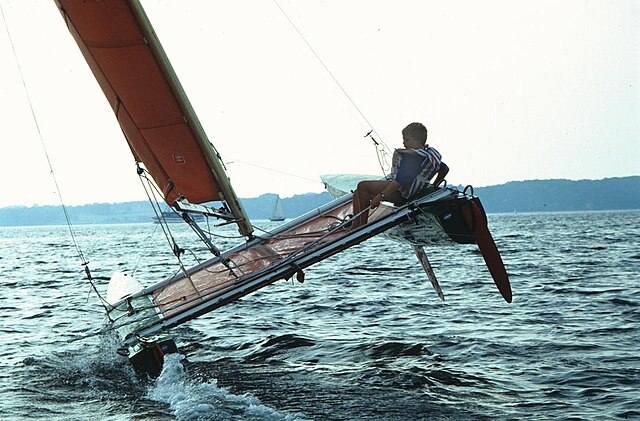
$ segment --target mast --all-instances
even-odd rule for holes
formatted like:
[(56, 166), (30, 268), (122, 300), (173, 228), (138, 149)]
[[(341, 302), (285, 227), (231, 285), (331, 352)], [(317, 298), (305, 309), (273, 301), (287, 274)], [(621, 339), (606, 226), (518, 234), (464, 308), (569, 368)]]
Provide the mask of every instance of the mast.
[(192, 125), (196, 139), (201, 146), (206, 160), (220, 187), (221, 199), (227, 203), (232, 213), (236, 217), (240, 233), (245, 236), (250, 236), (253, 230), (248, 217), (240, 201), (232, 187), (229, 179), (223, 166), (219, 155), (208, 138), (161, 44), (142, 6), (138, 0), (129, 0), (129, 4), (143, 32), (151, 50), (155, 56), (158, 64), (162, 69), (172, 87), (178, 101), (182, 107), (188, 122)]
[(208, 138), (139, 0), (112, 0), (106, 2), (75, 0), (55, 0), (76, 42), (114, 111), (127, 141), (137, 162), (143, 162), (164, 196), (165, 201), (171, 205), (180, 198), (196, 204), (212, 201), (222, 201), (226, 203), (241, 234), (250, 238), (253, 229), (247, 215), (230, 182), (220, 157)]

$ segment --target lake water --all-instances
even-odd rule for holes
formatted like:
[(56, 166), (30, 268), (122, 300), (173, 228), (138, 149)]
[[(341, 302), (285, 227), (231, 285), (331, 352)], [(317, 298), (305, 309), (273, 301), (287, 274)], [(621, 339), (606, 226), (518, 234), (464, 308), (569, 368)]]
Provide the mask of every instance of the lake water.
[[(104, 312), (88, 285), (66, 227), (34, 227), (0, 228), (0, 419), (144, 420), (273, 419), (432, 419), (436, 420), (529, 419), (640, 419), (640, 211), (615, 212), (489, 215), (489, 223), (512, 280), (514, 303), (506, 304), (496, 289), (475, 246), (458, 246), (427, 250), (446, 297), (445, 303), (438, 300), (410, 247), (378, 237), (306, 270), (306, 283), (282, 281), (173, 331), (182, 353), (169, 358), (162, 375), (155, 383), (138, 381), (125, 359), (116, 354), (114, 339), (105, 333), (77, 341), (69, 340), (104, 328)], [(176, 271), (175, 260), (156, 224), (75, 226), (76, 236), (95, 276), (110, 276), (114, 270), (127, 270), (145, 285), (160, 280)], [(180, 246), (196, 251), (188, 232), (178, 225), (171, 229)], [(218, 239), (220, 249), (236, 244), (234, 239)], [(268, 229), (270, 222), (260, 221), (255, 224)], [(98, 283), (103, 294), (107, 282)]]

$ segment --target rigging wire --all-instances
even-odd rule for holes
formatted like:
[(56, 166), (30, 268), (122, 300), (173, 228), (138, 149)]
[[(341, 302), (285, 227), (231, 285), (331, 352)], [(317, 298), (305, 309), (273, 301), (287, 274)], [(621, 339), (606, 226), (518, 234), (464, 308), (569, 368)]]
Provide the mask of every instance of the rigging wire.
[(8, 26), (2, 5), (0, 2), (0, 9), (7, 34), (21, 80), (22, 84), (34, 123), (49, 169), (51, 175), (54, 183), (59, 200), (61, 204), (67, 225), (77, 253), (81, 260), (84, 266), (88, 263), (85, 258), (80, 247), (71, 223), (67, 208), (65, 205), (52, 164), (41, 130), (33, 105), (31, 98), (22, 70)]
[[(271, 263), (274, 270), (288, 264), (295, 264), (294, 259), (301, 253), (306, 251), (315, 246), (330, 235), (347, 226), (352, 220), (345, 220), (329, 229), (325, 232), (299, 249), (288, 254), (278, 253), (274, 256), (267, 257), (265, 256), (257, 258), (252, 261), (243, 262), (240, 266), (246, 265), (256, 261), (268, 259), (275, 257), (280, 257), (280, 259)], [(181, 297), (171, 300), (163, 302), (162, 305), (170, 305), (170, 307), (166, 307), (157, 314), (164, 314), (170, 311), (175, 311), (192, 303), (197, 300), (204, 300), (208, 297), (229, 289), (245, 284), (251, 281), (243, 278), (237, 280), (238, 282), (231, 285), (223, 285), (186, 300)], [(356, 218), (370, 209), (370, 206), (352, 217)], [(216, 272), (205, 269), (209, 273), (220, 273), (227, 270), (216, 271)], [(156, 316), (148, 316), (144, 319), (149, 319)], [(124, 324), (131, 324), (135, 321), (130, 321)]]
[(373, 133), (373, 129), (364, 136), (366, 137), (370, 137), (374, 145), (376, 152), (377, 159), (383, 175), (387, 177), (391, 169), (391, 166), (388, 161), (390, 152), (385, 144), (381, 144), (374, 138)]
[(146, 253), (148, 248), (150, 247), (152, 240), (156, 233), (158, 228), (159, 223), (156, 223), (154, 228), (152, 232), (148, 237), (146, 243), (146, 244), (140, 253), (138, 260), (131, 273), (131, 276), (134, 277)]
[[(151, 179), (146, 176), (146, 171), (138, 165), (137, 170), (139, 177), (149, 201), (160, 224), (171, 249), (177, 260), (179, 267), (176, 273), (181, 271), (187, 280), (188, 279), (195, 291), (199, 293), (199, 291), (195, 284), (192, 280), (180, 256), (186, 251), (179, 247), (169, 227), (168, 223), (162, 214), (160, 207), (160, 202), (156, 196), (156, 193), (162, 195), (162, 193), (158, 191), (157, 186), (153, 183)], [(147, 190), (147, 184), (149, 188)]]
[[(288, 265), (296, 265), (294, 260), (299, 254), (308, 250), (318, 244), (330, 235), (344, 228), (350, 223), (352, 218), (356, 218), (371, 208), (369, 206), (351, 218), (342, 220), (337, 218), (340, 222), (325, 230), (321, 230), (311, 233), (307, 233), (299, 235), (300, 238), (315, 238), (301, 248), (290, 253), (277, 253), (272, 256), (262, 256), (254, 259), (248, 260), (236, 266), (241, 270), (242, 266), (248, 265), (261, 260), (269, 260), (275, 258), (278, 260), (269, 263), (276, 269)], [(224, 284), (185, 300), (183, 296), (170, 300), (163, 301), (162, 305), (166, 307), (156, 314), (164, 314), (178, 310), (187, 306), (198, 300), (205, 300), (212, 296), (245, 284), (250, 281), (243, 277), (230, 284)], [(153, 315), (145, 316), (140, 319), (132, 320), (123, 323), (118, 327), (131, 325), (138, 322), (150, 320), (156, 317), (155, 312)], [(147, 306), (137, 307), (138, 311), (150, 309), (158, 309), (156, 304)], [(204, 268), (205, 271), (216, 274), (219, 273), (227, 272), (228, 268), (215, 271), (208, 268)], [(80, 338), (74, 338), (73, 340), (81, 340), (105, 331), (100, 331)], [(126, 313), (113, 320), (117, 321), (126, 316)], [(283, 236), (279, 239), (292, 238), (297, 237), (296, 236)], [(279, 236), (274, 236), (273, 238), (279, 238)]]
[(138, 166), (137, 172), (146, 194), (155, 214), (157, 220), (162, 229), (166, 239), (178, 260), (181, 269), (185, 275), (188, 274), (180, 257), (180, 249), (168, 225), (168, 223), (163, 215), (160, 207), (160, 203), (156, 195), (158, 193), (154, 184), (146, 175), (146, 171)]
[(234, 163), (238, 163), (258, 168), (277, 173), (285, 175), (291, 177), (293, 177), (308, 181), (315, 183), (313, 184), (321, 183), (320, 181), (312, 179), (298, 175), (286, 172), (272, 168), (236, 159), (231, 158), (231, 161), (228, 161), (225, 165), (233, 164)]
[[(378, 133), (357, 105), (353, 99), (331, 71), (303, 34), (281, 6), (277, 0), (272, 0), (291, 26), (300, 37), (323, 68), (331, 78), (361, 117), (371, 130), (365, 137), (371, 137), (372, 140), (376, 148), (376, 152), (383, 174), (386, 175), (386, 169), (384, 163), (386, 163), (386, 158), (391, 151)], [(375, 133), (379, 140), (374, 139), (371, 133)]]
[(93, 277), (89, 268), (89, 263), (84, 255), (73, 227), (69, 213), (61, 192), (57, 178), (54, 171), (53, 166), (38, 120), (22, 69), (8, 25), (2, 4), (0, 2), (0, 11), (11, 48), (29, 107), (40, 142), (43, 151), (49, 168), (49, 171), (54, 183), (56, 191), (74, 247), (84, 269), (84, 271), (91, 287), (98, 297), (106, 311), (111, 305), (101, 296), (93, 280), (105, 278), (101, 277)]
[[(179, 247), (175, 238), (171, 232), (169, 225), (160, 208), (160, 201), (156, 195), (163, 196), (156, 185), (147, 175), (147, 171), (138, 165), (137, 172), (149, 201), (152, 206), (158, 222), (161, 226), (166, 239), (176, 258), (177, 258), (180, 269), (184, 275), (189, 280), (196, 291), (199, 291), (193, 282), (183, 261), (181, 255), (188, 251), (194, 257), (196, 262), (201, 263), (192, 250)], [(208, 244), (202, 234), (212, 234), (203, 230), (197, 230), (190, 222), (188, 225), (195, 231), (199, 238), (207, 247), (212, 252), (217, 256), (221, 253), (212, 244)], [(236, 263), (227, 259), (223, 259), (223, 262), (228, 269), (233, 271), (233, 269), (229, 264), (229, 262), (233, 263), (234, 267), (239, 267)], [(173, 207), (170, 207), (173, 212), (178, 214)]]

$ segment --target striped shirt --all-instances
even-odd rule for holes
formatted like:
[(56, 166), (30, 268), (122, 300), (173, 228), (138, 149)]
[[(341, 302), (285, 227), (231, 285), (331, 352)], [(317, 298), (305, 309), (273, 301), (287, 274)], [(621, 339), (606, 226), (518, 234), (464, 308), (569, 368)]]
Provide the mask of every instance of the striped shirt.
[[(427, 146), (423, 149), (395, 149), (392, 161), (392, 167), (389, 179), (397, 180), (400, 184), (400, 193), (406, 199), (410, 198), (421, 191), (428, 186), (430, 181), (440, 168), (442, 162), (441, 155), (434, 147)], [(407, 163), (411, 168), (407, 170), (412, 174), (408, 174), (402, 169), (407, 167)], [(417, 165), (409, 164), (410, 161), (414, 163), (417, 157), (419, 164)]]

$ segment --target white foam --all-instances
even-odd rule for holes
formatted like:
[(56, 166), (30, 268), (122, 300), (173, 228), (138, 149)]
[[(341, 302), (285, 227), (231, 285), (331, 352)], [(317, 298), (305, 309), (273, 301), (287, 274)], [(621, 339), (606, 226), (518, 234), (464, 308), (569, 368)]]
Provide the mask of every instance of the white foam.
[(185, 356), (178, 354), (170, 354), (165, 356), (165, 363), (161, 374), (153, 385), (148, 389), (147, 398), (168, 404), (174, 416), (179, 420), (202, 420), (235, 418), (269, 420), (289, 420), (297, 418), (283, 414), (263, 404), (256, 398), (250, 395), (236, 395), (223, 387), (218, 387), (216, 380), (205, 382), (189, 378), (181, 362)]

